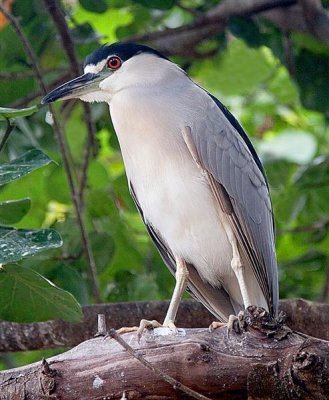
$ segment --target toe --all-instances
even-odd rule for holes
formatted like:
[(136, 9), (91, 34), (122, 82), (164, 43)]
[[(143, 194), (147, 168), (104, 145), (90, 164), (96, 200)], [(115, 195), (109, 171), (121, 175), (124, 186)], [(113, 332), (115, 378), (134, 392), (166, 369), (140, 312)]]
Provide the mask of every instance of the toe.
[(119, 329), (116, 331), (118, 334), (122, 334), (127, 333), (134, 332), (138, 330), (138, 327), (136, 326), (132, 326), (134, 327), (123, 327)]
[(209, 331), (212, 332), (217, 329), (223, 327), (227, 325), (227, 323), (217, 321), (213, 321), (210, 325), (209, 327)]
[(138, 340), (140, 341), (140, 340), (145, 329), (151, 330), (152, 329), (163, 326), (157, 321), (155, 320), (148, 320), (142, 319), (138, 328), (137, 331)]

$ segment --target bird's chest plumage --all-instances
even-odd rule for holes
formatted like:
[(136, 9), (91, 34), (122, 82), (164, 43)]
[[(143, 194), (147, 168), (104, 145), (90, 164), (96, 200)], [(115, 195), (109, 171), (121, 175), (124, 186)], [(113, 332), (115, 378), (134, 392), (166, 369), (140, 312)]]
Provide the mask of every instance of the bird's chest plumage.
[(144, 101), (119, 96), (113, 100), (110, 107), (113, 123), (119, 140), (128, 179), (132, 184), (147, 223), (152, 225), (175, 254), (194, 264), (203, 278), (213, 283), (232, 273), (230, 266), (231, 254), (231, 248), (218, 216), (217, 206), (206, 178), (191, 156), (180, 130), (194, 121), (187, 121), (192, 116), (182, 110), (172, 109), (169, 102), (165, 109), (157, 99)]

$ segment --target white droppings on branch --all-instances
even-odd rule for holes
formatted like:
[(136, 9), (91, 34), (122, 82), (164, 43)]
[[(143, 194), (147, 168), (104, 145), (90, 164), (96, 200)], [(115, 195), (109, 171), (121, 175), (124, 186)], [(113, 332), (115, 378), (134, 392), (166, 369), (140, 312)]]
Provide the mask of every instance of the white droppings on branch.
[(173, 330), (167, 327), (158, 327), (160, 328), (155, 328), (153, 331), (153, 337), (168, 336), (172, 335), (177, 336), (186, 336), (186, 332), (185, 329), (181, 328), (178, 328), (177, 331), (173, 331)]
[(98, 389), (101, 388), (104, 384), (104, 380), (99, 377), (99, 375), (95, 375), (95, 378), (93, 382), (93, 387), (94, 389)]

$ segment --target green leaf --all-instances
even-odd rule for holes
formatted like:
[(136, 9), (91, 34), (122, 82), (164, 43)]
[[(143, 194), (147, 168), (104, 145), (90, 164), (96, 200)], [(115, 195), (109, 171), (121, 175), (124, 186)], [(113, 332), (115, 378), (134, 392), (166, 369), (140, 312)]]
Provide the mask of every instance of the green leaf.
[(294, 182), (303, 192), (308, 188), (312, 189), (317, 188), (326, 188), (329, 184), (329, 157), (325, 155), (321, 155), (313, 160), (310, 164), (305, 166), (299, 170), (294, 177)]
[(103, 232), (103, 233), (94, 232), (90, 235), (91, 239), (91, 243), (98, 272), (103, 272), (110, 262), (113, 256), (115, 249), (115, 243), (113, 237), (107, 233)]
[(30, 198), (23, 198), (25, 199), (5, 201), (0, 202), (0, 224), (12, 224), (16, 223), (22, 219), (26, 215), (29, 210), (31, 206), (31, 202)]
[(18, 322), (24, 322), (43, 321), (51, 319), (60, 319), (74, 321), (79, 321), (82, 316), (81, 307), (74, 297), (69, 293), (59, 288), (36, 272), (30, 269), (21, 267), (14, 265), (9, 265), (0, 268), (0, 319)]
[(280, 102), (285, 103), (290, 103), (295, 104), (298, 100), (298, 91), (295, 83), (291, 79), (286, 68), (280, 67), (277, 72), (273, 78), (269, 83), (268, 88), (271, 92)]
[[(120, 26), (124, 26), (132, 22), (133, 16), (127, 8), (113, 9), (114, 8), (107, 9), (105, 13), (98, 14), (88, 11), (80, 6), (75, 8), (74, 19), (77, 25), (88, 23), (98, 35), (98, 37), (102, 37), (101, 43), (109, 43), (113, 42), (117, 40), (116, 31)], [(83, 41), (85, 41), (85, 33), (82, 36)], [(88, 36), (92, 36), (91, 32), (89, 32)]]
[(315, 55), (309, 51), (303, 49), (296, 58), (296, 80), (299, 86), (301, 100), (304, 107), (308, 108), (328, 114), (329, 106), (329, 99), (328, 95), (329, 91), (329, 81), (328, 77), (329, 63), (329, 59), (327, 56), (320, 54)]
[(36, 254), (46, 250), (60, 247), (62, 244), (62, 239), (57, 231), (50, 229), (33, 230), (23, 229), (18, 229), (2, 226), (0, 229), (0, 264), (4, 264), (18, 261), (24, 257)]
[(148, 8), (163, 9), (163, 10), (172, 8), (174, 6), (175, 2), (175, 0), (151, 0), (153, 1), (145, 0), (134, 0), (135, 2), (140, 4)]
[(5, 118), (9, 118), (24, 117), (29, 116), (33, 114), (38, 111), (39, 107), (38, 105), (36, 105), (26, 108), (18, 109), (10, 108), (6, 108), (0, 107), (0, 117)]
[(233, 34), (233, 35), (242, 39), (251, 47), (256, 47), (260, 46), (264, 44), (264, 40), (262, 36), (259, 28), (255, 21), (250, 18), (242, 17), (234, 17), (229, 19), (229, 29)]
[(104, 13), (107, 9), (108, 8), (107, 4), (105, 0), (79, 0), (79, 2), (83, 8), (84, 8), (89, 11), (96, 13)]
[(23, 155), (7, 164), (0, 165), (0, 185), (3, 185), (7, 183), (18, 179), (28, 174), (34, 170), (39, 168), (48, 164), (52, 161), (45, 153), (38, 149), (33, 149), (23, 154)]
[(263, 81), (269, 78), (274, 69), (276, 61), (271, 53), (265, 47), (257, 48), (249, 48), (242, 40), (234, 39), (230, 43), (226, 51), (217, 57), (211, 59), (195, 62), (190, 71), (191, 75), (199, 82), (212, 92), (217, 92), (229, 96), (245, 94), (255, 91)]
[(86, 280), (83, 278), (83, 274), (80, 273), (73, 263), (70, 265), (66, 263), (60, 263), (53, 269), (52, 274), (48, 275), (49, 271), (47, 271), (47, 275), (51, 281), (55, 284), (59, 286), (64, 290), (69, 291), (77, 300), (81, 304), (88, 304), (89, 300), (88, 289)]

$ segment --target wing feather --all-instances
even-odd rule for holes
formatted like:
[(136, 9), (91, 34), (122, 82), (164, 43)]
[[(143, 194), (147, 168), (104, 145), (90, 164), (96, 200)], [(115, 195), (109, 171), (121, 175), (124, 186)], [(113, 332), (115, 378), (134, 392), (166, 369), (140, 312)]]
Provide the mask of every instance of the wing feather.
[(277, 268), (274, 244), (274, 230), (273, 217), (267, 182), (260, 160), (242, 128), (225, 107), (216, 99), (209, 95), (209, 110), (206, 121), (196, 121), (190, 128), (190, 146), (197, 154), (192, 154), (197, 163), (207, 172), (210, 185), (215, 196), (222, 208), (227, 214), (232, 228), (236, 236), (241, 249), (252, 269), (263, 293), (272, 314), (277, 313), (278, 299)]

